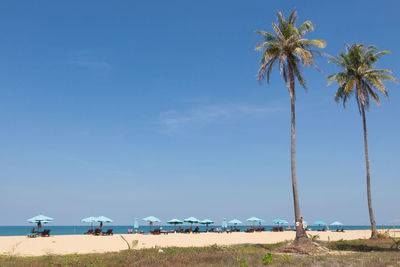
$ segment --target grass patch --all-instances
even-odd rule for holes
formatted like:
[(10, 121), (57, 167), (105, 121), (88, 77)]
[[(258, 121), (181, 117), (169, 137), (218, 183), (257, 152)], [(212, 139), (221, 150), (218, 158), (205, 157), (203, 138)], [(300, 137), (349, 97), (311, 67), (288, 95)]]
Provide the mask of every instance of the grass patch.
[(351, 251), (363, 252), (380, 251), (399, 251), (395, 245), (395, 242), (400, 240), (400, 239), (385, 238), (383, 239), (374, 240), (368, 239), (346, 240), (342, 240), (326, 243), (323, 244), (330, 249), (334, 250)]
[[(208, 266), (320, 266), (379, 266), (392, 265), (397, 266), (400, 262), (400, 252), (396, 251), (385, 251), (374, 249), (378, 252), (339, 254), (325, 254), (314, 256), (280, 254), (276, 254), (273, 250), (287, 244), (284, 242), (280, 243), (267, 245), (248, 245), (229, 247), (216, 245), (198, 248), (193, 247), (181, 248), (176, 247), (162, 248), (163, 252), (159, 252), (159, 248), (135, 250), (126, 250), (118, 252), (97, 254), (50, 255), (46, 256), (32, 257), (0, 256), (0, 266), (30, 266), (34, 267), (43, 266), (121, 266)], [(364, 244), (368, 240), (343, 241), (333, 242), (324, 244), (332, 248), (342, 247), (344, 243), (348, 242), (346, 246)], [(373, 245), (386, 248), (390, 243), (380, 243)]]

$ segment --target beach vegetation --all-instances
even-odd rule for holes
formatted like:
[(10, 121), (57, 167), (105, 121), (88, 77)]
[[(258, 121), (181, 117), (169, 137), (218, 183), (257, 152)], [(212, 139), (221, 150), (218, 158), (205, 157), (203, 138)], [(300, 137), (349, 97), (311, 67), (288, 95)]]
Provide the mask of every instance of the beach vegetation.
[(273, 262), (273, 257), (272, 253), (266, 253), (263, 257), (263, 263), (266, 264), (272, 264)]
[(400, 238), (390, 238), (386, 239), (367, 239), (345, 240), (334, 241), (327, 243), (321, 243), (332, 250), (353, 251), (360, 252), (383, 251), (398, 251), (398, 248), (395, 246), (396, 242), (400, 242)]
[[(260, 246), (251, 246), (213, 247), (215, 246), (183, 248), (175, 247), (162, 248), (166, 253), (158, 253), (158, 249), (125, 250), (117, 252), (86, 254), (56, 255), (50, 255), (35, 257), (21, 257), (6, 255), (0, 256), (0, 266), (4, 267), (17, 266), (28, 266), (32, 267), (47, 266), (112, 266), (138, 266), (142, 267), (153, 266), (241, 266), (280, 266), (360, 266), (385, 266), (389, 265), (398, 266), (400, 252), (390, 248), (391, 244), (391, 239), (378, 240), (361, 239), (350, 241), (333, 241), (329, 243), (319, 242), (321, 245), (329, 247), (331, 251), (344, 251), (340, 253), (319, 253), (307, 256), (299, 254), (281, 254), (279, 257), (274, 250)], [(286, 243), (280, 243), (282, 247)], [(268, 263), (272, 259), (272, 263)]]
[[(311, 40), (304, 38), (307, 33), (314, 30), (314, 24), (310, 21), (306, 21), (298, 27), (296, 25), (297, 13), (294, 9), (286, 19), (281, 12), (277, 12), (277, 23), (272, 23), (273, 33), (262, 31), (256, 31), (264, 40), (255, 46), (256, 50), (262, 51), (262, 55), (258, 72), (257, 79), (260, 83), (265, 80), (269, 83), (271, 71), (275, 65), (278, 65), (279, 71), (283, 78), (289, 92), (291, 109), (291, 170), (295, 217), (296, 222), (300, 222), (301, 216), (296, 174), (295, 159), (295, 102), (296, 98), (295, 85), (296, 79), (303, 88), (307, 90), (305, 78), (302, 73), (302, 66), (313, 66), (319, 70), (314, 61), (314, 57), (321, 54), (314, 48), (324, 48), (327, 44), (322, 40)], [(293, 245), (303, 246), (310, 243), (303, 227), (296, 227), (296, 237)]]
[(310, 239), (314, 242), (320, 239), (320, 235), (318, 234), (312, 235), (314, 234), (310, 234), (308, 235)]
[(285, 262), (289, 263), (291, 260), (291, 255), (289, 254), (282, 254), (281, 257), (282, 261)]
[(390, 75), (393, 71), (389, 69), (379, 69), (374, 66), (383, 55), (390, 53), (389, 50), (380, 51), (373, 45), (366, 46), (363, 44), (355, 44), (350, 45), (346, 44), (344, 52), (340, 51), (337, 57), (330, 56), (328, 62), (336, 64), (342, 71), (331, 75), (327, 76), (328, 84), (335, 82), (339, 85), (334, 98), (336, 102), (342, 102), (345, 108), (348, 99), (354, 95), (358, 108), (359, 112), (362, 117), (365, 155), (366, 173), (367, 195), (368, 207), (372, 233), (371, 234), (371, 239), (375, 239), (379, 238), (374, 216), (372, 205), (370, 177), (370, 162), (368, 149), (367, 132), (366, 117), (365, 110), (369, 110), (371, 98), (380, 107), (380, 102), (379, 93), (389, 99), (386, 86), (384, 85), (384, 81), (390, 81), (397, 82), (397, 79)]
[(128, 250), (134, 249), (138, 244), (138, 240), (133, 240), (130, 242), (122, 235), (120, 235), (120, 236), (125, 243), (127, 244), (128, 248)]

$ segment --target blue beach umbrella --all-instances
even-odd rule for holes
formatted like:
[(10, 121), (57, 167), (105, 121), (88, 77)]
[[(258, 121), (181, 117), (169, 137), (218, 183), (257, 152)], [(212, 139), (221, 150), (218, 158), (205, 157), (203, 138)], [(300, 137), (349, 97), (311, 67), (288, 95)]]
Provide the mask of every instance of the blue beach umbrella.
[(203, 219), (205, 220), (198, 222), (201, 224), (207, 225), (206, 226), (207, 232), (208, 230), (208, 228), (209, 224), (213, 224), (214, 222), (208, 219)]
[(230, 224), (234, 224), (236, 227), (237, 224), (241, 224), (242, 222), (241, 221), (237, 219), (234, 219), (228, 222)]
[(103, 223), (108, 222), (106, 223), (113, 222), (113, 220), (105, 216), (100, 216), (95, 218), (96, 220), (96, 222), (100, 222), (100, 231), (101, 229), (102, 231)]
[(91, 223), (91, 227), (93, 228), (93, 223), (96, 222), (97, 222), (96, 217), (90, 216), (92, 217), (85, 218), (80, 221), (87, 223)]
[(141, 220), (148, 222), (149, 222), (149, 228), (151, 232), (151, 227), (154, 222), (160, 222), (162, 221), (157, 218), (158, 217), (151, 216), (147, 217), (146, 217)]
[(36, 223), (38, 227), (39, 232), (42, 224), (46, 224), (54, 220), (53, 219), (53, 218), (48, 217), (44, 215), (40, 215), (36, 216), (27, 220), (30, 223)]
[(136, 231), (139, 227), (138, 219), (136, 217), (134, 221), (134, 226), (133, 226)]
[(188, 217), (190, 218), (187, 218), (183, 221), (186, 222), (191, 223), (191, 228), (193, 224), (194, 223), (199, 223), (199, 220), (197, 218), (193, 217)]
[(286, 224), (289, 223), (285, 220), (279, 219), (281, 218), (277, 218), (272, 221), (274, 224)]
[(313, 223), (313, 225), (318, 226), (322, 226), (326, 225), (326, 223), (320, 220), (316, 221)]
[(257, 222), (261, 224), (263, 221), (264, 223), (264, 220), (256, 217), (250, 217), (252, 218), (248, 218), (247, 221), (252, 222), (254, 227), (255, 223), (257, 223)]
[(330, 224), (333, 226), (339, 226), (343, 225), (343, 223), (336, 221)]
[(279, 228), (280, 224), (285, 224), (289, 223), (285, 220), (279, 219), (281, 218), (277, 218), (271, 221), (273, 222), (273, 223), (278, 225)]
[(174, 224), (174, 228), (176, 231), (176, 225), (179, 224), (183, 224), (183, 221), (182, 221), (178, 219), (173, 219), (171, 220), (170, 220), (166, 223), (170, 224)]
[(221, 227), (225, 229), (228, 227), (227, 224), (226, 218), (224, 218), (222, 222)]

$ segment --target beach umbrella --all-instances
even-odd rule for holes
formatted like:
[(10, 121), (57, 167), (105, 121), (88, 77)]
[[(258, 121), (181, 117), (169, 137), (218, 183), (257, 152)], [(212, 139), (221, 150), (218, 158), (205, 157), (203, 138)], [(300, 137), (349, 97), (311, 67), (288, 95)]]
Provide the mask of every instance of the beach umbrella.
[(148, 222), (149, 222), (149, 228), (151, 232), (151, 226), (152, 226), (154, 222), (160, 222), (162, 221), (157, 218), (158, 217), (151, 216), (144, 218), (141, 220)]
[(199, 220), (194, 217), (190, 217), (188, 218), (187, 218), (183, 221), (186, 222), (191, 223), (191, 228), (193, 224), (194, 223), (199, 223)]
[(264, 220), (256, 217), (250, 217), (252, 218), (248, 218), (247, 221), (252, 222), (254, 227), (255, 223), (257, 223), (257, 222), (261, 224), (261, 222), (265, 221)]
[(273, 222), (273, 223), (278, 225), (278, 228), (280, 224), (285, 224), (289, 223), (285, 220), (279, 219), (281, 218), (277, 218), (271, 221)]
[(103, 223), (108, 222), (106, 223), (113, 222), (113, 220), (107, 217), (103, 216), (99, 216), (99, 217), (94, 218), (96, 219), (96, 222), (100, 222), (100, 230), (102, 230), (103, 224)]
[(237, 225), (235, 224), (241, 224), (242, 222), (241, 221), (237, 219), (234, 219), (228, 222), (228, 223)]
[(93, 223), (96, 222), (97, 222), (96, 217), (90, 216), (92, 217), (85, 218), (80, 221), (87, 223), (91, 223), (91, 227), (93, 228)]
[(274, 224), (284, 224), (289, 223), (285, 220), (283, 220), (279, 218), (277, 218), (272, 221)]
[(136, 217), (134, 221), (134, 227), (133, 225), (134, 229), (138, 230), (137, 229), (139, 228), (138, 220)]
[(234, 224), (235, 231), (236, 229), (237, 224), (241, 224), (242, 222), (241, 221), (237, 219), (234, 219), (228, 222), (230, 224)]
[[(318, 221), (316, 221), (312, 224), (316, 226), (321, 226), (326, 225), (326, 223), (320, 220)], [(303, 223), (304, 225), (304, 222)]]
[(225, 229), (228, 227), (227, 224), (226, 218), (224, 218), (222, 222), (221, 227)]
[(343, 223), (336, 221), (330, 224), (333, 226), (339, 226), (343, 225)]
[(177, 219), (174, 219), (170, 220), (166, 223), (170, 224), (174, 224), (174, 228), (176, 231), (176, 225), (179, 224), (183, 224), (183, 222)]
[(214, 222), (208, 219), (203, 219), (205, 220), (198, 222), (201, 224), (205, 224), (206, 226), (207, 231), (208, 233), (208, 228), (209, 224), (213, 224)]
[(53, 219), (53, 218), (48, 217), (44, 215), (39, 215), (37, 216), (36, 216), (27, 220), (30, 223), (36, 223), (39, 231), (40, 231), (41, 226), (42, 224), (46, 224), (54, 220)]
[(234, 219), (228, 222), (230, 224), (234, 224), (236, 227), (237, 224), (241, 224), (242, 222), (241, 221), (237, 219)]

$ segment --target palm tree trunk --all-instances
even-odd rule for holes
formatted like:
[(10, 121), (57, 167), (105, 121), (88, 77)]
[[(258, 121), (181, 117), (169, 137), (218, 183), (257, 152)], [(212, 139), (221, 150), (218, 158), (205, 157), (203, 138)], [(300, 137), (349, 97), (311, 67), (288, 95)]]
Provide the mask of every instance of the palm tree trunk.
[(366, 120), (365, 113), (365, 109), (364, 105), (361, 105), (362, 116), (363, 120), (364, 141), (365, 151), (366, 168), (367, 176), (367, 190), (368, 206), (371, 225), (371, 231), (372, 231), (371, 235), (371, 239), (376, 239), (378, 238), (378, 234), (374, 217), (372, 206), (371, 194), (370, 175), (369, 157), (368, 148), (367, 135)]
[[(295, 219), (297, 226), (297, 222), (300, 222), (300, 217), (301, 217), (299, 200), (298, 193), (296, 174), (295, 159), (295, 89), (294, 78), (293, 71), (289, 65), (289, 79), (290, 87), (289, 89), (291, 97), (291, 165), (292, 185), (294, 205)], [(310, 242), (306, 234), (302, 224), (300, 224), (296, 229), (296, 237), (294, 243), (295, 246), (300, 246), (304, 245)]]

